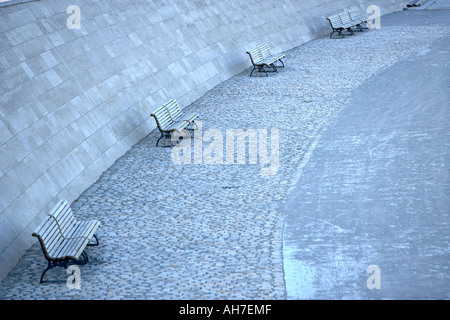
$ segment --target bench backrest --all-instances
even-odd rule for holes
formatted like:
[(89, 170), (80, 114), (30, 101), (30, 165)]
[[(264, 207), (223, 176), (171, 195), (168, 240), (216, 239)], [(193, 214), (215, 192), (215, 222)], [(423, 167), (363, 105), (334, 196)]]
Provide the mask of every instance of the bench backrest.
[(352, 22), (350, 18), (349, 13), (347, 11), (343, 11), (343, 12), (338, 13), (339, 18), (341, 19), (341, 23), (344, 25), (347, 24), (352, 23)]
[(342, 24), (340, 17), (337, 15), (333, 15), (328, 17), (327, 18), (328, 22), (329, 21), (332, 28), (339, 28)]
[(170, 113), (168, 109), (165, 105), (162, 105), (151, 114), (155, 119), (156, 123), (160, 130), (163, 130), (171, 124), (173, 123), (173, 119), (171, 118)]
[(265, 59), (270, 56), (271, 56), (270, 48), (268, 44), (266, 43), (263, 44), (259, 46), (258, 47), (261, 53), (261, 57), (262, 55), (263, 59)]
[(264, 60), (264, 58), (261, 53), (261, 51), (258, 46), (257, 48), (255, 48), (246, 52), (250, 57), (251, 60), (253, 64), (257, 64)]
[(264, 43), (251, 50), (247, 51), (246, 53), (250, 55), (251, 60), (253, 64), (257, 64), (264, 60), (265, 59), (271, 56), (270, 48), (268, 44)]
[(155, 119), (159, 128), (163, 130), (168, 126), (175, 122), (179, 120), (179, 118), (183, 116), (182, 112), (176, 99), (171, 99), (161, 106), (151, 114)]
[(63, 200), (61, 200), (53, 209), (49, 214), (49, 215), (54, 217), (56, 220), (58, 224), (60, 229), (64, 236), (66, 236), (70, 233), (68, 231), (72, 229), (72, 228), (76, 223), (77, 222), (74, 216), (70, 205), (67, 201)]
[(349, 16), (352, 21), (360, 20), (361, 18), (359, 11), (357, 8), (352, 8), (345, 10), (348, 12)]
[(62, 232), (54, 216), (47, 215), (32, 235), (38, 238), (45, 256), (47, 259), (51, 260), (55, 258), (55, 251), (59, 248), (63, 241), (64, 237)]
[(169, 110), (169, 114), (173, 121), (177, 120), (178, 119), (183, 115), (180, 108), (178, 102), (174, 99), (172, 99), (163, 105)]

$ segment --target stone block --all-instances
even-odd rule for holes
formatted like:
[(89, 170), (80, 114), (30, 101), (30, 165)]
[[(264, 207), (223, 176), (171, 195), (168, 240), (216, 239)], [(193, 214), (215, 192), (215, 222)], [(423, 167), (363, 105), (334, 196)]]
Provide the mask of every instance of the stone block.
[(33, 22), (25, 25), (22, 25), (16, 28), (11, 29), (5, 32), (5, 34), (8, 39), (13, 46), (16, 46), (20, 44), (43, 35), (43, 33), (41, 29), (37, 23)]
[[(18, 235), (17, 231), (13, 228), (12, 227), (14, 222), (12, 221), (11, 220), (11, 216), (6, 211), (2, 210), (5, 214), (0, 215), (0, 252), (4, 252), (13, 239)], [(0, 202), (1, 204), (1, 200), (0, 198)]]

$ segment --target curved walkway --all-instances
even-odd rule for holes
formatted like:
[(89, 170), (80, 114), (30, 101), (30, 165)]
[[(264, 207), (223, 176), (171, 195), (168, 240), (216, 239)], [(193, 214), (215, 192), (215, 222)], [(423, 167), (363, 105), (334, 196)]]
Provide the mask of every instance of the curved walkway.
[[(448, 33), (447, 25), (382, 25), (382, 30), (373, 30), (342, 39), (331, 40), (326, 36), (286, 52), (286, 68), (268, 77), (248, 77), (249, 69), (219, 85), (186, 109), (198, 112), (201, 116), (203, 134), (212, 128), (216, 138), (226, 138), (226, 129), (279, 130), (279, 162), (275, 175), (261, 175), (262, 164), (211, 164), (205, 163), (177, 164), (173, 162), (172, 148), (154, 147), (159, 134), (156, 130), (136, 145), (110, 168), (72, 206), (79, 219), (97, 218), (102, 222), (98, 232), (101, 246), (88, 248), (90, 263), (81, 267), (81, 289), (69, 289), (66, 285), (67, 274), (62, 268), (50, 270), (45, 277), (52, 282), (41, 285), (37, 281), (46, 264), (37, 243), (28, 251), (18, 265), (0, 285), (0, 299), (275, 299), (298, 298), (291, 282), (299, 280), (284, 274), (283, 257), (283, 235), (285, 218), (292, 219), (292, 214), (286, 208), (300, 178), (325, 130), (349, 103), (352, 92), (367, 80), (414, 52), (421, 52)], [(292, 263), (289, 272), (297, 272), (292, 257), (286, 256), (284, 263)], [(201, 138), (194, 135), (192, 153)], [(203, 145), (207, 148), (211, 140), (204, 138)]]
[(428, 47), (411, 55), (375, 76), (354, 91), (349, 103), (323, 135), (300, 179), (293, 195), (285, 208), (287, 215), (284, 236), (284, 261), (288, 299), (450, 299), (450, 221), (449, 217), (450, 201), (450, 107), (449, 70), (450, 36), (436, 41)]

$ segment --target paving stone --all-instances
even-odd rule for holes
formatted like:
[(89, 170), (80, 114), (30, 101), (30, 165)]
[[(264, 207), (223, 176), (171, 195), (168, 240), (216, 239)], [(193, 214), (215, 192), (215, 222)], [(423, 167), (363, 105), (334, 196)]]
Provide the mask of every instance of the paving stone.
[[(78, 219), (97, 219), (102, 222), (98, 232), (100, 247), (87, 247), (90, 263), (80, 267), (82, 286), (80, 290), (67, 288), (66, 281), (68, 276), (62, 268), (51, 269), (46, 276), (53, 283), (39, 284), (39, 277), (47, 264), (37, 243), (28, 250), (19, 263), (0, 285), (0, 299), (286, 299), (283, 271), (282, 242), (284, 216), (280, 210), (300, 177), (303, 162), (314, 149), (321, 134), (347, 104), (351, 91), (375, 74), (411, 53), (420, 50), (449, 31), (447, 27), (435, 26), (430, 27), (396, 26), (358, 33), (344, 39), (319, 38), (286, 52), (285, 68), (280, 68), (278, 73), (249, 77), (249, 69), (218, 85), (184, 110), (199, 112), (203, 133), (212, 128), (225, 139), (227, 129), (279, 130), (279, 165), (274, 176), (261, 175), (262, 163), (224, 164), (193, 163), (195, 144), (202, 142), (198, 136), (191, 137), (191, 162), (187, 164), (174, 164), (171, 157), (174, 148), (155, 147), (160, 132), (153, 131), (119, 159), (71, 205)], [(173, 7), (157, 14), (169, 18), (177, 8)], [(213, 142), (203, 140), (203, 148)], [(94, 91), (89, 97), (95, 100)]]

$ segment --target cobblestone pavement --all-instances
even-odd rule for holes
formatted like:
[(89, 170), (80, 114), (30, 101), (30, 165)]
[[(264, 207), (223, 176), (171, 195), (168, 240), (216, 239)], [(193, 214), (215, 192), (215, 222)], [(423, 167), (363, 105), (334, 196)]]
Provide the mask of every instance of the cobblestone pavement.
[[(100, 246), (87, 248), (90, 263), (81, 267), (81, 289), (69, 289), (66, 284), (68, 275), (63, 268), (51, 269), (45, 277), (51, 283), (39, 284), (39, 277), (46, 266), (46, 262), (37, 243), (28, 250), (18, 265), (0, 285), (0, 299), (286, 299), (283, 269), (282, 243), (284, 218), (280, 209), (299, 179), (302, 169), (322, 133), (346, 104), (352, 90), (381, 70), (448, 33), (448, 29), (442, 26), (418, 27), (396, 26), (363, 32), (341, 39), (320, 38), (286, 52), (285, 68), (267, 76), (249, 77), (249, 69), (214, 88), (186, 109), (200, 113), (203, 133), (210, 129), (220, 130), (225, 141), (225, 129), (279, 129), (279, 166), (275, 175), (261, 175), (262, 164), (195, 164), (174, 164), (171, 157), (173, 149), (154, 146), (160, 134), (155, 130), (122, 157), (73, 203), (74, 212), (79, 219), (95, 218), (102, 222), (98, 232)], [(197, 134), (192, 140), (194, 144), (200, 140)], [(210, 145), (205, 136), (204, 147)]]

